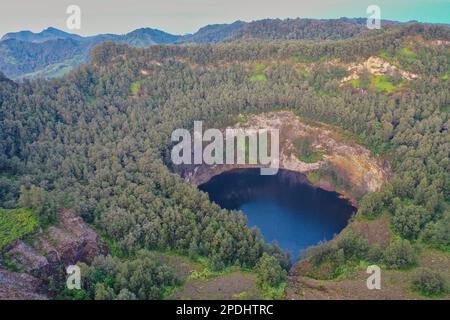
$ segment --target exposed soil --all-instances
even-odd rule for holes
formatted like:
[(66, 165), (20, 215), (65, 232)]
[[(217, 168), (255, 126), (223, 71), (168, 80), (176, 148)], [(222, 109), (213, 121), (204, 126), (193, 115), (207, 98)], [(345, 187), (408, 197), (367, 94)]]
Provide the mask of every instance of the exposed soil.
[(176, 299), (189, 300), (199, 300), (222, 299), (228, 300), (245, 299), (256, 299), (261, 298), (261, 294), (256, 285), (256, 276), (250, 273), (237, 270), (229, 273), (209, 277), (205, 279), (197, 279), (191, 276), (194, 271), (200, 272), (204, 270), (205, 266), (186, 257), (175, 254), (168, 253), (154, 252), (159, 260), (170, 267), (178, 278), (183, 282), (182, 286), (175, 292), (171, 298)]
[(349, 226), (349, 228), (368, 240), (369, 245), (374, 246), (374, 245), (378, 246), (382, 248), (386, 248), (390, 243), (393, 237), (392, 231), (391, 231), (388, 219), (385, 217), (380, 217), (382, 218), (371, 221), (353, 221)]
[(238, 271), (208, 280), (196, 279), (189, 279), (181, 290), (175, 294), (175, 298), (180, 299), (205, 300), (212, 299), (225, 299), (225, 300), (242, 298), (249, 299), (255, 299), (260, 298), (260, 294), (256, 287), (256, 279), (255, 275), (250, 274)]

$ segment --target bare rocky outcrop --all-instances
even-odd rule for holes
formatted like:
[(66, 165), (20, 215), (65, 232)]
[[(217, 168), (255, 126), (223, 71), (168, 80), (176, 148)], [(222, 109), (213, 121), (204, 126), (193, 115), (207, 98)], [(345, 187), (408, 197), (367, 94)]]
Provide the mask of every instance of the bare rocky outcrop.
[(107, 253), (107, 246), (101, 242), (96, 233), (76, 214), (74, 210), (69, 209), (59, 211), (58, 223), (39, 233), (29, 244), (19, 240), (14, 243), (5, 254), (5, 258), (21, 272), (11, 272), (4, 270), (0, 270), (0, 298), (21, 299), (33, 299), (46, 298), (42, 293), (46, 291), (45, 287), (50, 277), (61, 272), (61, 270), (70, 265), (80, 262), (84, 262), (90, 264), (94, 258), (100, 254)]
[(42, 255), (36, 250), (32, 247), (20, 240), (14, 244), (14, 245), (6, 254), (7, 258), (14, 263), (16, 268), (24, 271), (30, 274), (43, 277), (51, 273), (51, 268), (47, 258)]
[(0, 300), (44, 300), (49, 298), (43, 293), (42, 287), (43, 281), (39, 279), (28, 274), (24, 273), (11, 272), (6, 270), (0, 269)]
[(39, 272), (44, 271), (51, 272), (52, 266), (57, 265), (61, 265), (66, 266), (80, 261), (88, 263), (91, 263), (93, 259), (106, 249), (105, 245), (100, 242), (96, 233), (91, 229), (87, 225), (73, 210), (62, 210), (59, 216), (59, 220), (57, 224), (49, 227), (46, 231), (41, 233), (32, 241), (32, 245), (28, 245), (21, 241), (17, 241), (7, 253), (6, 256), (15, 263), (17, 267), (27, 272)]
[(408, 71), (402, 70), (391, 64), (385, 60), (376, 56), (372, 56), (362, 63), (358, 64), (352, 64), (347, 67), (347, 71), (351, 74), (341, 80), (342, 83), (347, 82), (353, 80), (359, 79), (360, 75), (363, 71), (365, 69), (371, 74), (376, 76), (387, 75), (393, 76), (397, 72), (404, 80), (413, 80), (418, 78), (418, 75)]
[(54, 226), (49, 227), (45, 234), (36, 238), (34, 242), (34, 247), (43, 252), (51, 263), (57, 262), (61, 263), (65, 266), (81, 261), (87, 263), (91, 263), (94, 258), (107, 248), (101, 244), (95, 231), (89, 228), (83, 220), (75, 214), (74, 210), (63, 210), (60, 215), (58, 224)]
[(446, 40), (433, 40), (429, 42), (432, 44), (430, 45), (439, 46), (450, 46), (450, 41)]

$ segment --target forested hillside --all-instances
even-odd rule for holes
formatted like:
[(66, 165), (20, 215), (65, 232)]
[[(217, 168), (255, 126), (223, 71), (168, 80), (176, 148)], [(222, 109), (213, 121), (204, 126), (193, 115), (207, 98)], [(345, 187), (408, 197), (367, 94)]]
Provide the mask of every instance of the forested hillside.
[(26, 77), (27, 78), (53, 78), (64, 74), (83, 63), (88, 61), (90, 50), (96, 45), (109, 41), (126, 44), (138, 47), (146, 47), (150, 45), (174, 43), (182, 36), (173, 35), (156, 29), (146, 28), (138, 29), (123, 35), (109, 34), (102, 34), (94, 36), (84, 37), (74, 34), (70, 34), (54, 28), (48, 28), (39, 33), (34, 33), (27, 31), (5, 34), (0, 41), (0, 70), (13, 79)]
[[(130, 273), (123, 271), (121, 264), (132, 270), (149, 265), (149, 272), (161, 271), (164, 275), (155, 286), (173, 286), (176, 282), (161, 266), (153, 265), (146, 252), (138, 262), (135, 253), (143, 249), (171, 250), (193, 258), (205, 257), (212, 271), (233, 265), (260, 270), (275, 265), (274, 270), (290, 267), (287, 256), (276, 247), (265, 245), (258, 231), (248, 229), (245, 218), (241, 213), (229, 212), (210, 202), (207, 196), (172, 172), (170, 160), (171, 134), (173, 129), (192, 126), (194, 120), (203, 120), (207, 126), (221, 127), (236, 122), (240, 114), (288, 109), (306, 118), (335, 125), (351, 132), (368, 148), (392, 162), (394, 175), (380, 191), (366, 195), (360, 203), (359, 214), (374, 219), (383, 214), (389, 215), (393, 231), (407, 243), (420, 242), (446, 252), (449, 248), (450, 141), (448, 132), (450, 96), (448, 77), (450, 70), (449, 51), (450, 31), (446, 26), (409, 25), (397, 27), (365, 37), (316, 43), (295, 41), (222, 43), (217, 45), (155, 46), (144, 49), (109, 43), (98, 46), (92, 52), (92, 62), (59, 79), (27, 81), (17, 84), (1, 76), (0, 81), (0, 207), (11, 209), (24, 207), (34, 212), (43, 228), (54, 223), (56, 208), (72, 208), (88, 222), (100, 230), (113, 248), (114, 258), (99, 258), (90, 268), (106, 270), (114, 275), (90, 278), (95, 292), (95, 282), (101, 283), (102, 290), (114, 298)], [(377, 75), (364, 73), (359, 84), (342, 82), (349, 63), (364, 61), (374, 55), (381, 56), (400, 68), (419, 75), (413, 80), (382, 78), (395, 86), (391, 91), (377, 86)], [(315, 36), (322, 39), (350, 37), (356, 33), (350, 29), (327, 37), (314, 27)], [(155, 288), (150, 298), (162, 296), (161, 290)], [(358, 259), (383, 259), (378, 257), (357, 256)], [(135, 296), (139, 295), (139, 288), (129, 287)]]
[[(222, 24), (208, 25), (199, 29), (196, 33), (184, 35), (173, 35), (157, 29), (145, 28), (138, 29), (122, 35), (110, 34), (103, 34), (84, 37), (66, 32), (50, 27), (38, 33), (27, 31), (13, 32), (5, 34), (0, 41), (0, 71), (13, 79), (45, 77), (50, 78), (60, 76), (83, 63), (87, 62), (90, 51), (97, 44), (109, 41), (139, 47), (161, 44), (195, 44), (253, 40), (257, 41), (280, 40), (329, 40), (344, 39), (379, 32), (369, 30), (365, 27), (366, 19), (349, 19), (345, 18), (325, 20), (303, 19), (268, 19), (250, 22), (237, 21), (230, 24)], [(383, 20), (383, 29), (387, 29), (397, 23)]]
[[(231, 34), (226, 40), (247, 40), (251, 39), (256, 40), (332, 40), (345, 39), (371, 32), (366, 26), (366, 18), (352, 19), (344, 18), (333, 20), (324, 19), (322, 20), (296, 18), (298, 19), (288, 19), (284, 20), (276, 19), (267, 19), (254, 21), (243, 26)], [(382, 20), (383, 28), (395, 25), (395, 22)]]

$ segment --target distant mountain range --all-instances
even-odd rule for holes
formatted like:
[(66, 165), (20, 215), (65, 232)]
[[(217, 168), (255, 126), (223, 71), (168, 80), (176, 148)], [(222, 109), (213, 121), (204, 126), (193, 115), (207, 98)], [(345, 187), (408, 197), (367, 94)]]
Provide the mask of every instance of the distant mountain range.
[[(193, 34), (185, 35), (173, 35), (160, 30), (149, 28), (142, 28), (123, 35), (109, 34), (103, 34), (85, 37), (69, 33), (50, 27), (38, 33), (27, 31), (8, 33), (0, 39), (0, 69), (8, 78), (15, 79), (42, 77), (51, 78), (61, 75), (88, 60), (90, 51), (92, 47), (102, 42), (111, 41), (139, 47), (146, 47), (150, 45), (177, 44), (192, 44), (215, 43), (234, 41), (265, 40), (334, 40), (350, 38), (372, 32), (377, 32), (366, 29), (366, 18), (315, 19), (298, 19), (268, 19), (250, 22), (237, 21), (230, 24), (217, 24), (205, 26)], [(391, 21), (383, 21), (384, 29), (399, 23)]]
[(151, 44), (162, 44), (175, 42), (181, 37), (174, 35), (156, 29), (146, 28), (138, 29), (124, 35), (108, 34), (103, 34), (85, 37), (75, 34), (65, 32), (61, 30), (51, 27), (50, 27), (40, 32), (36, 33), (29, 31), (24, 31), (8, 33), (3, 36), (0, 41), (4, 41), (13, 39), (15, 40), (34, 43), (41, 43), (54, 40), (66, 40), (70, 39), (75, 41), (97, 43), (99, 42), (110, 41), (126, 43), (136, 43), (136, 45), (140, 45), (147, 46)]

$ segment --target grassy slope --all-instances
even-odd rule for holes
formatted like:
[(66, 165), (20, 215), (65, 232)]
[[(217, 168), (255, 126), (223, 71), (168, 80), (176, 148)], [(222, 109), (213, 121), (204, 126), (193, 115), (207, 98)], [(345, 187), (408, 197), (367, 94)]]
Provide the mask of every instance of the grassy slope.
[(83, 56), (76, 56), (71, 59), (66, 60), (62, 62), (50, 65), (44, 68), (31, 73), (25, 74), (19, 77), (22, 78), (33, 79), (40, 78), (47, 78), (49, 79), (54, 78), (61, 77), (74, 69), (83, 63)]
[(0, 250), (6, 246), (14, 241), (27, 235), (33, 232), (39, 225), (38, 219), (34, 213), (31, 210), (19, 209), (8, 210), (0, 208)]
[[(401, 81), (400, 83), (396, 84), (392, 83), (388, 78), (387, 76), (375, 76), (371, 75), (370, 78), (370, 88), (373, 89), (380, 91), (384, 91), (388, 93), (392, 93), (401, 88), (405, 85), (405, 81)], [(354, 79), (350, 81), (350, 83), (354, 88), (360, 88), (361, 84), (359, 79)]]
[(266, 64), (262, 63), (258, 63), (255, 67), (253, 73), (251, 73), (250, 77), (250, 81), (259, 81), (263, 82), (267, 81), (267, 78), (265, 74), (263, 73), (266, 68)]

